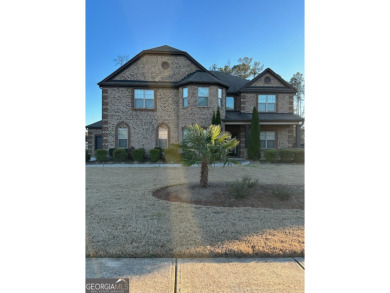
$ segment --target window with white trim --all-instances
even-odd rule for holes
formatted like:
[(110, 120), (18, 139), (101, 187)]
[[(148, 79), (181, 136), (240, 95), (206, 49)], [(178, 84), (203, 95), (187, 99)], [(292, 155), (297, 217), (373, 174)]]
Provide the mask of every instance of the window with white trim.
[(160, 126), (158, 130), (158, 146), (163, 149), (166, 149), (168, 146), (168, 128), (165, 126)]
[(188, 107), (188, 88), (183, 88), (183, 107)]
[(198, 87), (198, 106), (208, 106), (209, 88), (207, 87)]
[(135, 89), (134, 92), (134, 107), (138, 109), (153, 109), (154, 107), (154, 90)]
[(260, 148), (263, 149), (271, 149), (275, 148), (275, 131), (260, 131)]
[(226, 97), (226, 110), (234, 110), (234, 97)]
[(127, 148), (128, 146), (128, 129), (125, 127), (120, 127), (122, 128), (118, 128), (118, 148)]
[(222, 89), (218, 88), (218, 105), (221, 109), (222, 107)]
[(276, 95), (259, 95), (258, 98), (258, 111), (261, 112), (276, 112)]

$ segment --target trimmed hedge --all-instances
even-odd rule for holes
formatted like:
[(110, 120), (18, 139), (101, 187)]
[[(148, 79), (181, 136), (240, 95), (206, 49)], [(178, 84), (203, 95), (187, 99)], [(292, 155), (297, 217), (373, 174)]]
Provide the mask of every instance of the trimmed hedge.
[(96, 153), (96, 157), (97, 161), (106, 161), (107, 159), (107, 150), (102, 149), (98, 149), (94, 152)]
[(293, 163), (291, 162), (300, 163), (304, 163), (304, 149), (298, 148), (294, 148), (296, 149), (290, 149), (270, 150), (265, 150), (264, 153), (264, 157), (267, 162), (278, 162), (278, 157), (280, 158), (280, 162), (287, 163)]
[(91, 157), (88, 153), (87, 149), (86, 151), (86, 162), (89, 162)]
[(182, 161), (182, 159), (180, 151), (180, 145), (175, 144), (171, 144), (168, 148), (164, 150), (165, 158), (165, 160), (169, 163), (177, 163)]
[(277, 150), (265, 150), (264, 153), (264, 157), (266, 161), (267, 162), (271, 163), (276, 162), (279, 157), (279, 151)]
[(116, 161), (125, 161), (125, 160), (127, 156), (127, 149), (115, 149), (113, 152), (113, 159)]
[(294, 161), (298, 163), (304, 163), (304, 159), (305, 155), (304, 153), (304, 149), (294, 149), (295, 156), (294, 157)]
[(150, 159), (151, 162), (156, 162), (161, 159), (162, 152), (161, 148), (154, 148), (156, 149), (152, 149), (149, 151)]
[(134, 161), (143, 162), (144, 160), (145, 153), (145, 149), (143, 148), (138, 148), (140, 149), (135, 149), (131, 151), (131, 155)]
[(110, 158), (113, 158), (113, 152), (117, 149), (115, 148), (109, 148), (108, 153)]
[(281, 161), (281, 162), (288, 163), (292, 162), (294, 159), (294, 155), (295, 153), (293, 149), (280, 149), (279, 152), (280, 157)]

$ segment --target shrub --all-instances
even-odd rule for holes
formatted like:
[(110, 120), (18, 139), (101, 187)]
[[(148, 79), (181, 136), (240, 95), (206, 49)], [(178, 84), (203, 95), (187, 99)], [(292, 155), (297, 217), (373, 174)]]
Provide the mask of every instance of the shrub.
[(240, 180), (235, 180), (234, 182), (230, 184), (230, 191), (236, 199), (244, 198), (249, 194), (250, 190), (256, 186), (258, 182), (258, 180), (253, 180), (250, 176), (246, 175)]
[(89, 162), (91, 157), (88, 152), (87, 150), (86, 152), (86, 162)]
[(113, 159), (116, 161), (124, 161), (126, 158), (127, 157), (127, 153), (125, 149), (115, 149), (113, 152)]
[(294, 161), (298, 163), (304, 163), (304, 149), (295, 149), (294, 152)]
[(109, 148), (108, 153), (110, 158), (113, 158), (113, 152), (114, 152), (116, 148)]
[(131, 145), (129, 149), (126, 149), (127, 157), (128, 160), (133, 160), (131, 153), (135, 148), (132, 146)]
[(170, 163), (174, 163), (181, 162), (182, 160), (180, 150), (180, 146), (175, 144), (171, 144), (168, 148), (164, 150), (165, 160)]
[(107, 159), (107, 150), (101, 149), (97, 149), (96, 152), (96, 157), (97, 161), (101, 161), (100, 162), (108, 160)]
[(271, 190), (272, 194), (280, 200), (288, 200), (290, 197), (290, 192), (287, 187), (281, 186), (274, 186), (276, 187), (272, 187)]
[(294, 159), (294, 150), (290, 149), (280, 149), (279, 151), (280, 157), (282, 162), (287, 163), (292, 162)]
[(139, 148), (137, 149), (133, 149), (135, 150), (131, 151), (131, 155), (134, 161), (143, 162), (144, 160), (145, 153), (145, 149), (143, 148)]
[(267, 162), (271, 163), (276, 161), (279, 156), (279, 151), (277, 150), (265, 150), (264, 153), (264, 157), (266, 161)]
[(151, 162), (156, 162), (161, 159), (161, 154), (162, 152), (160, 148), (154, 148), (156, 149), (151, 149), (149, 152)]

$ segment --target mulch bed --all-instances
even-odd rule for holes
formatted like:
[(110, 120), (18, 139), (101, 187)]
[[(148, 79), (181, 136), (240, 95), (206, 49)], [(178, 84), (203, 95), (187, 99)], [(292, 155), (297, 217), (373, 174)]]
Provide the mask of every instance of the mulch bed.
[[(159, 189), (153, 192), (153, 196), (159, 199), (174, 202), (179, 202), (205, 206), (232, 207), (250, 207), (259, 208), (282, 209), (304, 209), (304, 185), (289, 185), (267, 184), (259, 184), (251, 189), (245, 198), (235, 198), (234, 194), (231, 189), (229, 183), (212, 183), (206, 188), (201, 188), (199, 184), (187, 184), (168, 186)], [(277, 195), (282, 193), (290, 198), (286, 199), (282, 199)]]

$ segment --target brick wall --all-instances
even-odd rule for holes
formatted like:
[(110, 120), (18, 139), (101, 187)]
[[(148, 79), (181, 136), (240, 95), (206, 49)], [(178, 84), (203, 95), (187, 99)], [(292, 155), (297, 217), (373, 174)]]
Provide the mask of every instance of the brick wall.
[[(128, 68), (115, 77), (114, 80), (134, 80), (157, 81), (172, 81), (176, 82), (181, 80), (185, 77), (191, 73), (200, 69), (190, 61), (184, 56), (155, 55), (144, 55), (138, 60)], [(162, 68), (162, 63), (167, 61), (170, 67), (166, 69)]]

